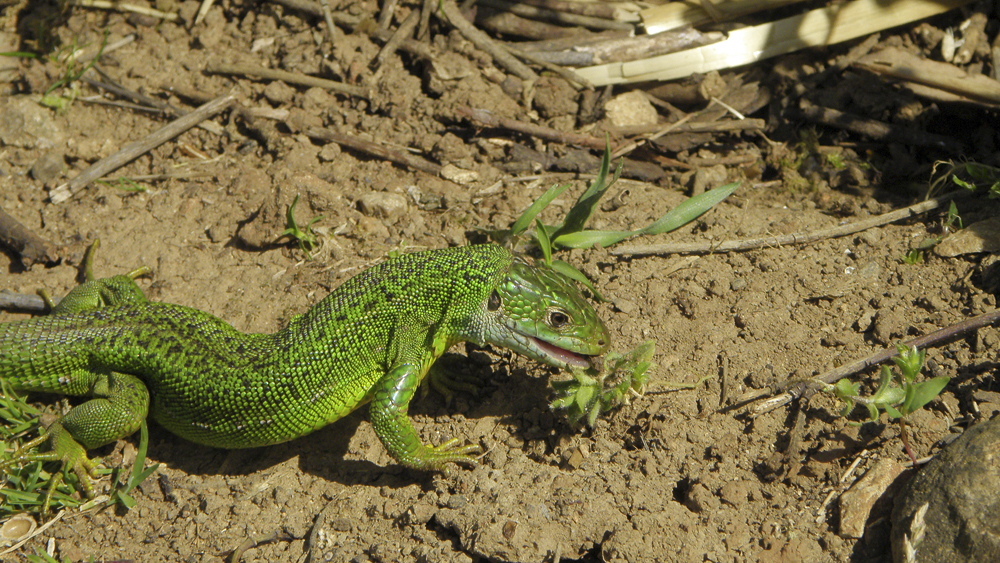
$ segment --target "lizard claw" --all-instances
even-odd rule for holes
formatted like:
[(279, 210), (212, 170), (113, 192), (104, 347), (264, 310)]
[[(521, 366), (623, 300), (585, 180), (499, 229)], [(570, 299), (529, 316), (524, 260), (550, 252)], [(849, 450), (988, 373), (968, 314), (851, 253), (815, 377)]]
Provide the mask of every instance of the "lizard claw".
[[(45, 433), (25, 443), (6, 460), (0, 463), (0, 471), (4, 472), (12, 466), (27, 463), (56, 461), (62, 463), (62, 471), (52, 475), (40, 510), (43, 516), (49, 513), (52, 500), (57, 489), (64, 479), (64, 474), (68, 471), (76, 475), (80, 492), (88, 499), (94, 498), (95, 494), (94, 480), (98, 477), (97, 470), (99, 463), (87, 457), (85, 449), (59, 424), (55, 422)], [(52, 451), (44, 452), (32, 451), (46, 441)]]
[(482, 448), (476, 444), (470, 444), (460, 445), (461, 441), (455, 437), (438, 446), (423, 446), (413, 455), (418, 461), (416, 466), (422, 469), (442, 472), (447, 477), (450, 473), (448, 464), (453, 463), (475, 467), (479, 465), (479, 461), (475, 454), (482, 454)]

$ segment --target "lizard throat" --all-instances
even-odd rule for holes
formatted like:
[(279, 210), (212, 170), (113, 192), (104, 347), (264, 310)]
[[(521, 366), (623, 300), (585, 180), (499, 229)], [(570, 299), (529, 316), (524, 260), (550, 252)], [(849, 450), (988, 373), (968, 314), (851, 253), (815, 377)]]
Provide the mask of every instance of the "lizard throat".
[(529, 337), (533, 342), (544, 354), (557, 360), (558, 361), (570, 366), (585, 368), (591, 367), (590, 357), (570, 351), (539, 339), (535, 337)]

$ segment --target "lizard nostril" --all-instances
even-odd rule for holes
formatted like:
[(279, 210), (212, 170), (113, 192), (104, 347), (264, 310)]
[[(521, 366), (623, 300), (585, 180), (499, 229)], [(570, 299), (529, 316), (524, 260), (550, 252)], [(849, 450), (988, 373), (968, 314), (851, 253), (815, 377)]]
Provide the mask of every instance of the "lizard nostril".
[(605, 341), (604, 339), (600, 339), (598, 342), (599, 347), (600, 346), (604, 346), (605, 345)]

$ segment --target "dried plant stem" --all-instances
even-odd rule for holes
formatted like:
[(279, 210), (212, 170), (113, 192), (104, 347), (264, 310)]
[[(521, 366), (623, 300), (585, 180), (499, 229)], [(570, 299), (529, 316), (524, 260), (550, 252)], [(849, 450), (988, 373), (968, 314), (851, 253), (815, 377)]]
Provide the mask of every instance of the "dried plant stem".
[(303, 132), (311, 138), (334, 143), (399, 164), (437, 176), (441, 170), (441, 166), (437, 164), (405, 152), (397, 151), (392, 148), (366, 141), (357, 137), (347, 135), (328, 129), (312, 128)]
[(267, 80), (278, 80), (288, 83), (311, 87), (319, 87), (352, 96), (368, 99), (371, 95), (363, 88), (334, 81), (315, 77), (306, 74), (296, 73), (243, 64), (233, 64), (211, 63), (206, 67), (206, 72), (220, 74), (239, 75), (260, 78)]
[(203, 121), (212, 117), (229, 107), (237, 99), (233, 93), (218, 98), (175, 120), (141, 140), (130, 143), (115, 153), (94, 163), (68, 182), (53, 189), (49, 195), (52, 203), (60, 203), (69, 199), (72, 195), (92, 182), (117, 169), (152, 149), (172, 139)]
[(477, 28), (462, 15), (454, 0), (444, 0), (441, 4), (441, 10), (444, 14), (448, 22), (477, 47), (491, 55), (498, 64), (523, 80), (534, 80), (538, 78), (537, 74), (504, 49), (483, 32)]
[[(770, 396), (766, 402), (750, 409), (750, 414), (755, 417), (772, 411), (788, 403), (796, 397), (801, 396), (808, 390), (823, 384), (832, 384), (843, 378), (888, 361), (899, 352), (893, 347), (889, 347), (867, 357), (828, 371), (815, 377), (785, 382), (774, 390), (764, 390), (752, 397), (744, 397), (743, 404)], [(964, 336), (969, 333), (1000, 322), (1000, 308), (990, 311), (938, 330), (926, 335), (904, 342), (905, 346), (921, 349), (938, 346)], [(795, 390), (786, 390), (795, 386)]]
[(466, 107), (456, 108), (456, 115), (469, 119), (487, 127), (497, 127), (538, 137), (547, 140), (569, 145), (577, 145), (600, 150), (605, 149), (605, 140), (593, 136), (564, 132), (547, 127), (511, 119), (497, 117), (491, 112), (481, 109), (473, 109)]
[(618, 256), (630, 256), (672, 254), (697, 254), (742, 251), (766, 247), (805, 244), (821, 240), (849, 235), (875, 227), (909, 218), (932, 210), (942, 206), (959, 194), (948, 194), (881, 215), (867, 219), (831, 228), (811, 232), (711, 243), (673, 243), (638, 245), (609, 249), (610, 254)]

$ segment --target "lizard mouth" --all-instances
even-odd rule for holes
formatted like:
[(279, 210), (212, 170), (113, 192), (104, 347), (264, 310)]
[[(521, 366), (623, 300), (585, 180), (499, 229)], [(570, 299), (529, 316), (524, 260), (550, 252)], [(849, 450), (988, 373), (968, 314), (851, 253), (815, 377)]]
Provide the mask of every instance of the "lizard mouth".
[(592, 356), (583, 355), (551, 344), (535, 337), (529, 337), (534, 344), (546, 355), (556, 360), (569, 366), (584, 368), (592, 367), (591, 360)]

